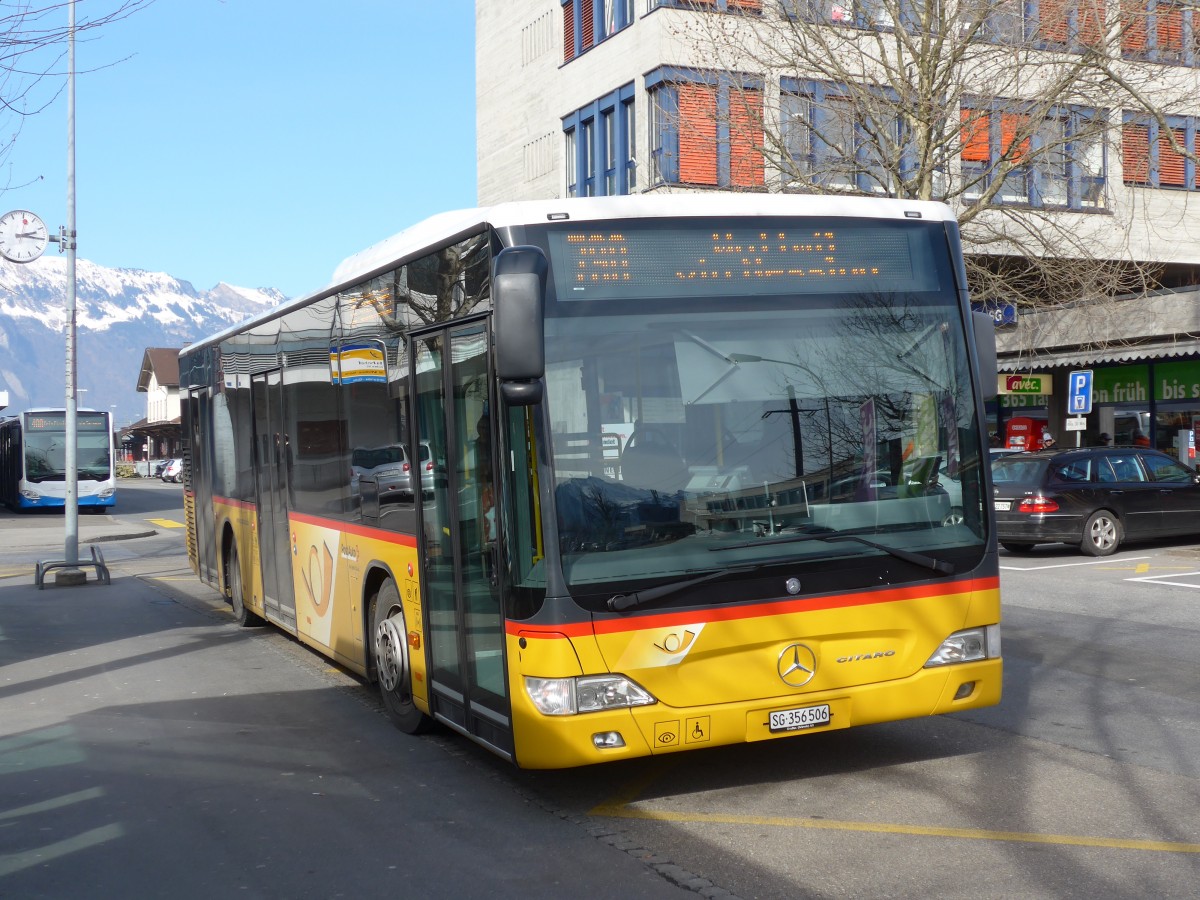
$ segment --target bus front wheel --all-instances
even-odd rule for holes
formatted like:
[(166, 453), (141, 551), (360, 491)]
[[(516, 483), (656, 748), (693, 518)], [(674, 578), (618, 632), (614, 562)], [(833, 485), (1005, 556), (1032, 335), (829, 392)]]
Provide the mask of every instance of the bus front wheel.
[(398, 590), (394, 582), (389, 579), (383, 583), (371, 601), (371, 614), (375, 669), (385, 710), (390, 719), (403, 731), (410, 734), (417, 734), (427, 730), (433, 722), (413, 704), (406, 624)]

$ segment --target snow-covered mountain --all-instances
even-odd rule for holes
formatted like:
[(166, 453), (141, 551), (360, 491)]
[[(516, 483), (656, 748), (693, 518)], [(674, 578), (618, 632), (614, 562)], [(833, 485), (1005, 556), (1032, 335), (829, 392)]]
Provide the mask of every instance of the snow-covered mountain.
[[(106, 410), (115, 405), (116, 420), (121, 426), (145, 417), (146, 395), (135, 391), (146, 347), (182, 347), (288, 299), (274, 288), (246, 289), (221, 283), (210, 290), (198, 291), (190, 284), (163, 273), (106, 268), (81, 259), (76, 262), (77, 383), (80, 406)], [(65, 403), (67, 259), (45, 256), (27, 265), (0, 262), (0, 391), (9, 391), (9, 414), (34, 406), (62, 407)]]

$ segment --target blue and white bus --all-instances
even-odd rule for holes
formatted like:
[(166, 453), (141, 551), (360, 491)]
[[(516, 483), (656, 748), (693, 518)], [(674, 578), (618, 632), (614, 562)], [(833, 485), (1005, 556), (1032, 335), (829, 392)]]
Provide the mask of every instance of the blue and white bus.
[[(42, 508), (64, 508), (66, 495), (66, 410), (59, 409), (33, 409), (0, 422), (0, 502), (15, 510)], [(113, 437), (109, 412), (86, 409), (77, 411), (77, 446), (76, 461), (79, 508), (113, 507), (116, 495)]]

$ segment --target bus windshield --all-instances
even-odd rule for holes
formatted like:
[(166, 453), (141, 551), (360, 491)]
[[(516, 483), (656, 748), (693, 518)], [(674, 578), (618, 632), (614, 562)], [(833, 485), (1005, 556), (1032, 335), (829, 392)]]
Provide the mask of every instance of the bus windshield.
[[(65, 414), (43, 414), (27, 417), (25, 437), (25, 478), (32, 483), (61, 482), (66, 480), (66, 435)], [(111, 445), (107, 421), (102, 414), (80, 414), (77, 420), (77, 477), (82, 480), (105, 481), (112, 477)]]
[[(978, 562), (986, 544), (980, 452), (964, 324), (952, 278), (944, 230), (925, 224), (887, 223), (895, 257), (906, 273), (888, 282), (867, 265), (857, 282), (789, 274), (716, 288), (712, 279), (687, 278), (686, 267), (702, 242), (676, 241), (687, 260), (670, 257), (671, 241), (655, 245), (659, 285), (641, 297), (635, 281), (600, 282), (592, 297), (573, 296), (572, 281), (561, 276), (566, 241), (548, 240), (557, 301), (547, 305), (547, 413), (552, 433), (559, 550), (565, 580), (580, 603), (602, 607), (618, 591), (647, 591), (659, 586), (721, 573), (821, 564), (853, 568), (864, 585), (928, 578), (932, 572), (964, 571)], [(863, 248), (881, 247), (880, 235), (855, 235), (855, 226), (839, 223), (839, 249), (858, 241)], [(701, 222), (691, 228), (711, 242), (717, 233)], [(648, 258), (632, 267), (650, 272)]]

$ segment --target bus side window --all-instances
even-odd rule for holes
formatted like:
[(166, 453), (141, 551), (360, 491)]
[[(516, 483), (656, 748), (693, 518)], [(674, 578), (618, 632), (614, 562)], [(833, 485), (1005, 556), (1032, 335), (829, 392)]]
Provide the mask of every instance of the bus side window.
[(511, 587), (509, 616), (519, 619), (527, 618), (538, 612), (545, 597), (546, 587), (543, 564), (544, 546), (542, 529), (538, 474), (539, 431), (537, 413), (540, 407), (509, 407), (507, 421), (508, 459), (499, 459), (500, 466), (510, 468), (508, 482), (512, 490), (504, 509), (502, 526), (505, 530), (507, 554), (504, 564)]

